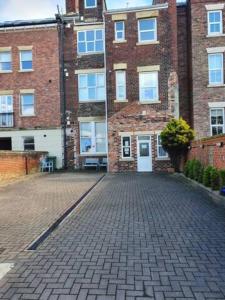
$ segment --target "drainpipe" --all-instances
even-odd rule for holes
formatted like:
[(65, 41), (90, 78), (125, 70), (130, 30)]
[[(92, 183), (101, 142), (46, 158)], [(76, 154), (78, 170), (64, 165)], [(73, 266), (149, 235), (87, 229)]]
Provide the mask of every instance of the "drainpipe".
[(63, 145), (64, 163), (63, 165), (64, 169), (67, 169), (67, 143), (66, 138), (67, 140), (66, 129), (66, 99), (65, 86), (64, 65), (64, 21), (59, 11), (59, 6), (58, 9), (58, 14), (56, 15), (57, 25), (58, 23), (59, 40), (60, 46), (59, 44), (59, 49), (60, 69), (60, 81), (61, 101), (61, 123), (63, 130)]
[(108, 108), (107, 85), (107, 67), (106, 50), (106, 27), (105, 14), (105, 10), (103, 10), (103, 17), (104, 35), (104, 60), (105, 74), (105, 78), (106, 96), (105, 108), (106, 114), (105, 112), (106, 124), (106, 130), (107, 142), (106, 146), (107, 156), (107, 172), (109, 172), (109, 156), (108, 143), (109, 139), (108, 132)]

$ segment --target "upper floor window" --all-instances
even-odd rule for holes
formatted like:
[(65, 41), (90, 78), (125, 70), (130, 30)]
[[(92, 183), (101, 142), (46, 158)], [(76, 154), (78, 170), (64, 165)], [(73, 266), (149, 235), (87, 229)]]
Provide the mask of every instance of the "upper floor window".
[(223, 33), (223, 28), (222, 15), (222, 11), (209, 11), (208, 14), (208, 35), (219, 35)]
[(11, 71), (12, 69), (12, 59), (11, 52), (9, 51), (3, 51), (5, 52), (0, 52), (0, 71), (4, 72), (4, 71), (8, 72), (6, 71)]
[(115, 22), (115, 41), (124, 41), (125, 39), (125, 23), (122, 21), (117, 21), (119, 22)]
[(213, 108), (210, 113), (211, 123), (211, 135), (216, 135), (223, 134), (224, 132), (224, 109), (222, 108)]
[(103, 30), (101, 29), (96, 29), (98, 30), (79, 31), (78, 34), (78, 52), (79, 54), (92, 53), (104, 52), (104, 48), (103, 35), (104, 37)]
[(212, 85), (219, 85), (223, 84), (224, 80), (224, 76), (223, 71), (224, 73), (223, 66), (223, 53), (217, 53), (213, 54), (209, 54), (208, 56), (209, 72), (209, 84)]
[(34, 107), (34, 94), (21, 94), (21, 115), (24, 116), (34, 116), (35, 112)]
[(161, 134), (157, 135), (157, 157), (160, 158), (168, 158), (168, 154), (164, 149), (162, 146), (161, 137), (160, 135)]
[(35, 149), (35, 142), (34, 137), (25, 137), (23, 138), (24, 146), (24, 151), (34, 151)]
[(158, 40), (157, 39), (157, 23), (156, 18), (152, 18), (148, 19), (142, 19), (138, 21), (139, 40), (140, 43), (150, 42)]
[(142, 102), (151, 102), (158, 101), (158, 72), (142, 72), (144, 73), (139, 73), (139, 83), (140, 95), (139, 95), (141, 103)]
[(85, 8), (95, 8), (97, 5), (97, 0), (85, 0)]
[(13, 125), (13, 96), (11, 95), (1, 95), (0, 98), (0, 127), (12, 127)]
[(20, 70), (32, 70), (33, 66), (32, 57), (32, 50), (21, 50), (20, 53)]
[(122, 100), (120, 101), (126, 100), (126, 71), (120, 70), (122, 71), (116, 71), (116, 100)]
[(79, 101), (104, 101), (106, 97), (105, 82), (105, 77), (104, 73), (92, 73), (88, 74), (79, 74), (78, 80), (79, 92)]

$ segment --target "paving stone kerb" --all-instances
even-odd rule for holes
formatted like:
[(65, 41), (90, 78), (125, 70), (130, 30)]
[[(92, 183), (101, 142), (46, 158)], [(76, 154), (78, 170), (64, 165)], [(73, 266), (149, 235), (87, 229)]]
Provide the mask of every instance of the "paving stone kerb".
[(225, 211), (223, 207), (217, 206), (199, 189), (176, 179), (169, 175), (155, 175), (123, 174), (119, 175), (107, 175), (85, 200), (33, 254), (22, 253), (14, 268), (0, 283), (0, 299), (58, 299), (115, 300), (180, 299), (225, 299)]
[(23, 250), (55, 221), (70, 207), (100, 178), (101, 174), (96, 174), (58, 173), (34, 178), (4, 187), (0, 188), (0, 262), (8, 259), (13, 259), (17, 253)]

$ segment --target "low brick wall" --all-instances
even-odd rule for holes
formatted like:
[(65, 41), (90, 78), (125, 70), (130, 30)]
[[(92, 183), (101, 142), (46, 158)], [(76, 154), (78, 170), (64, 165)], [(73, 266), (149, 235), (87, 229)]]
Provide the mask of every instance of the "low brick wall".
[(24, 175), (31, 174), (35, 173), (39, 171), (39, 164), (40, 158), (43, 154), (47, 155), (47, 152), (24, 152), (4, 151), (0, 151), (0, 175), (7, 177), (19, 177)]
[(206, 165), (211, 165), (219, 169), (225, 169), (225, 135), (223, 136), (219, 136), (201, 140), (195, 141), (192, 143), (191, 148), (188, 154), (188, 159), (198, 159), (203, 165), (208, 166)]

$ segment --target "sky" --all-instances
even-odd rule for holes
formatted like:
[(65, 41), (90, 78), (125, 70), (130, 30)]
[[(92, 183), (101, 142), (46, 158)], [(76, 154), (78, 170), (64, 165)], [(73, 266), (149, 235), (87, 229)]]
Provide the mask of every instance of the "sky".
[[(0, 22), (3, 21), (19, 20), (43, 18), (54, 17), (55, 13), (57, 13), (57, 3), (61, 10), (65, 12), (65, 0), (0, 0)], [(108, 9), (127, 7), (128, 3), (130, 7), (138, 6), (142, 6), (150, 3), (151, 0), (106, 0)]]

